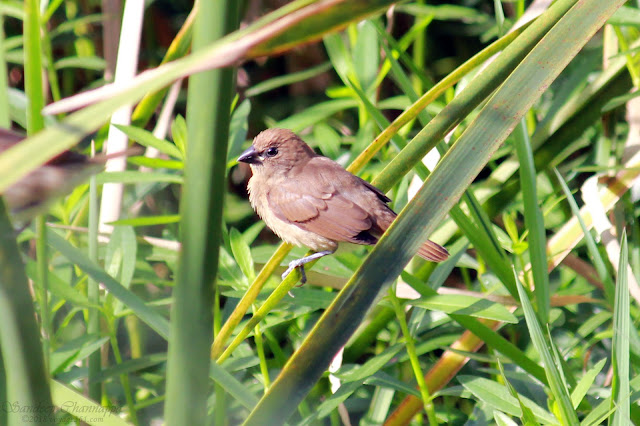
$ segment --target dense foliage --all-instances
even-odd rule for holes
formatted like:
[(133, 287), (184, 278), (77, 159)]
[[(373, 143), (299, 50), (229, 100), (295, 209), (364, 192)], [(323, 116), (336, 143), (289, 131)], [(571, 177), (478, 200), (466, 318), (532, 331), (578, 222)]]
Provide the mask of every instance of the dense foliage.
[[(640, 14), (634, 2), (589, 0), (526, 1), (402, 2), (352, 0), (275, 2), (200, 2), (195, 9), (180, 1), (127, 2), (122, 8), (93, 0), (0, 2), (0, 127), (23, 131), (30, 137), (0, 155), (0, 194), (67, 148), (90, 155), (92, 148), (118, 150), (126, 143), (142, 146), (146, 153), (128, 158), (126, 169), (103, 171), (89, 182), (66, 182), (68, 195), (46, 203), (36, 219), (0, 209), (0, 366), (0, 424), (44, 423), (71, 424), (321, 424), (640, 424), (639, 395), (640, 341), (635, 324), (640, 320), (640, 228), (639, 223), (640, 109), (635, 90), (640, 83)], [(288, 261), (304, 256), (306, 249), (282, 244), (251, 209), (245, 192), (250, 169), (235, 160), (258, 132), (271, 126), (292, 129), (316, 150), (388, 193), (399, 219), (376, 247), (352, 246), (307, 267), (308, 283), (299, 287), (299, 273), (280, 279)], [(427, 236), (450, 249), (451, 259), (437, 265), (412, 257)]]

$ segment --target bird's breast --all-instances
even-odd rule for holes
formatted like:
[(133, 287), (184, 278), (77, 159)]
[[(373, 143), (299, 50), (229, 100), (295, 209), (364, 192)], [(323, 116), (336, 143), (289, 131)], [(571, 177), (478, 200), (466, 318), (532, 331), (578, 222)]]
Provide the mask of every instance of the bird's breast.
[(280, 219), (273, 211), (269, 205), (268, 197), (270, 184), (254, 174), (248, 184), (249, 199), (252, 206), (257, 213), (269, 228), (284, 241), (290, 244), (298, 246), (304, 246), (316, 251), (322, 251), (326, 250), (335, 251), (339, 243), (312, 232), (303, 229), (294, 223), (289, 221)]

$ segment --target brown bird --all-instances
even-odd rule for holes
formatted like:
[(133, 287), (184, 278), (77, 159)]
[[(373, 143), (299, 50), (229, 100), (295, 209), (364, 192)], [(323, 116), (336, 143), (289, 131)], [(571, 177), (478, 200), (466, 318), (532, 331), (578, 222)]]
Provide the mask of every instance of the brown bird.
[[(76, 186), (84, 181), (91, 175), (101, 171), (106, 161), (111, 158), (140, 152), (136, 147), (122, 152), (106, 155), (98, 155), (94, 157), (90, 157), (70, 151), (65, 151), (30, 173), (6, 189), (2, 195), (12, 213), (14, 219), (21, 221), (27, 221), (44, 210), (50, 201), (71, 191)], [(6, 129), (0, 128), (0, 154), (23, 140), (25, 136), (19, 133)]]
[[(357, 244), (374, 245), (396, 217), (396, 213), (387, 205), (391, 200), (376, 187), (347, 171), (329, 158), (316, 154), (304, 141), (291, 131), (283, 129), (268, 129), (257, 135), (251, 146), (237, 160), (250, 164), (253, 174), (248, 184), (249, 198), (252, 206), (270, 229), (286, 242), (295, 245), (308, 247), (317, 253), (290, 262), (282, 276), (283, 280), (294, 268), (300, 267), (302, 284), (306, 281), (303, 264), (335, 252), (339, 242), (348, 242)], [(438, 262), (447, 259), (449, 253), (445, 248), (431, 241), (426, 241), (419, 249), (418, 254), (425, 259)]]

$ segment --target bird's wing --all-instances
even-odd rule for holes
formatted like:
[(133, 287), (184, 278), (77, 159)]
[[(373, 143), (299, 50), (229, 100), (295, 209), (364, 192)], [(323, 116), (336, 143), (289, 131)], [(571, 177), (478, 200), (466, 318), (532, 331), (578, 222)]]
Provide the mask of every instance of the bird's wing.
[(386, 204), (391, 202), (392, 201), (386, 194), (376, 187), (367, 181), (356, 176), (357, 179), (370, 190), (375, 193), (379, 200)]
[(25, 138), (25, 136), (11, 130), (0, 128), (0, 153), (8, 149)]
[(365, 207), (358, 204), (359, 198), (356, 194), (363, 189), (359, 179), (349, 173), (335, 163), (322, 161), (317, 168), (314, 164), (308, 164), (302, 173), (270, 189), (268, 195), (269, 206), (277, 217), (306, 230), (336, 241), (345, 241), (361, 244), (374, 244), (377, 239), (367, 232), (372, 228), (374, 222)]

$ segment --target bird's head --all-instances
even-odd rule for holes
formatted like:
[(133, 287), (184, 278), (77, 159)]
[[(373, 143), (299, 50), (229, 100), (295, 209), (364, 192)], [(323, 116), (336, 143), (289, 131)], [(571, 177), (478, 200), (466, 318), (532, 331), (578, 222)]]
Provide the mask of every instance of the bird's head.
[(290, 130), (274, 128), (263, 131), (256, 136), (251, 147), (244, 152), (238, 159), (239, 162), (244, 162), (250, 164), (255, 173), (257, 171), (262, 171), (270, 173), (277, 171), (285, 173), (297, 166), (303, 165), (317, 154), (303, 141), (303, 140)]

